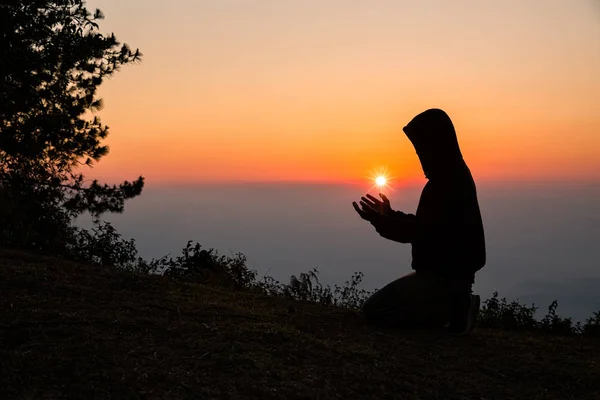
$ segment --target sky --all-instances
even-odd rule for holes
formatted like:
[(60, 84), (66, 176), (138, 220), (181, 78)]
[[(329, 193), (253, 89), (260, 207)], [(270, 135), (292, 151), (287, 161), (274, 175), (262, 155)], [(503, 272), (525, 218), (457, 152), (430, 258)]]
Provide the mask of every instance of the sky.
[(382, 167), (400, 183), (423, 179), (417, 156), (401, 130), (412, 117), (428, 108), (443, 108), (453, 119), (464, 156), (477, 180), (600, 180), (600, 4), (597, 0), (411, 1), (304, 0), (220, 1), (96, 0), (87, 2), (88, 8), (100, 8), (106, 16), (99, 28), (144, 53), (142, 63), (126, 66), (99, 88), (106, 105), (98, 114), (111, 129), (107, 142), (112, 152), (96, 166), (92, 175), (112, 182), (144, 175), (149, 183), (173, 184), (218, 181), (315, 181), (343, 182), (360, 180)]

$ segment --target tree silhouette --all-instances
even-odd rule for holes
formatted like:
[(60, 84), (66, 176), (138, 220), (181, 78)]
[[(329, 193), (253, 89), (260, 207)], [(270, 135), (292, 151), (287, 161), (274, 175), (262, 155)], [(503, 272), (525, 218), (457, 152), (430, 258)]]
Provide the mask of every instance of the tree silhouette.
[(104, 35), (98, 31), (98, 21), (104, 18), (100, 10), (90, 13), (85, 7), (84, 0), (33, 0), (27, 1), (0, 2), (0, 245), (20, 246), (57, 251), (66, 244), (73, 229), (70, 224), (77, 215), (88, 212), (97, 217), (106, 212), (122, 212), (126, 200), (141, 194), (144, 182), (143, 176), (132, 182), (125, 181), (119, 185), (102, 184), (96, 180), (87, 181), (81, 171), (92, 166), (108, 153), (108, 147), (102, 144), (108, 133), (108, 127), (90, 113), (102, 109), (102, 101), (97, 95), (97, 89), (104, 79), (111, 76), (123, 65), (140, 61), (141, 54), (118, 42), (114, 34)]

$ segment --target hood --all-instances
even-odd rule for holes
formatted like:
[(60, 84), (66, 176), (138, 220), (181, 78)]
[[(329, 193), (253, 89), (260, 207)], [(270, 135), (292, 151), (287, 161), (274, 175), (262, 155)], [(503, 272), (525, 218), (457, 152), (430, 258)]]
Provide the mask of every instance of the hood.
[(429, 179), (435, 176), (443, 175), (464, 164), (463, 158), (460, 150), (455, 130), (452, 122), (449, 116), (443, 110), (437, 109), (429, 109), (415, 116), (403, 129), (405, 133), (413, 145), (421, 163), (425, 176)]

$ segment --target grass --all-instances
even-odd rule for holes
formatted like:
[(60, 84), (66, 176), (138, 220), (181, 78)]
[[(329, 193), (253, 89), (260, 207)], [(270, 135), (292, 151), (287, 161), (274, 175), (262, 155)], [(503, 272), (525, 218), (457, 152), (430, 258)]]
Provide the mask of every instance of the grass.
[(224, 289), (214, 286), (180, 282), (167, 277), (143, 275), (16, 252), (0, 251), (0, 399), (129, 399), (514, 399), (600, 399), (600, 342), (596, 339), (478, 329), (469, 337), (450, 338), (438, 333), (411, 331), (379, 331), (366, 326), (359, 312)]

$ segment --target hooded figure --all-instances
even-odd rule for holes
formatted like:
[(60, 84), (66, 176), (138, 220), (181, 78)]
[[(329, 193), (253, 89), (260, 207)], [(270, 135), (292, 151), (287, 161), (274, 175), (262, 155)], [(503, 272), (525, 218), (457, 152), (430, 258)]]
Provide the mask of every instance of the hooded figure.
[(382, 194), (383, 202), (372, 196), (363, 197), (359, 208), (355, 202), (354, 207), (361, 216), (372, 224), (380, 235), (391, 240), (412, 245), (412, 268), (415, 272), (393, 282), (376, 293), (365, 303), (364, 312), (372, 319), (394, 325), (421, 323), (445, 324), (451, 319), (460, 319), (458, 330), (465, 333), (471, 329), (476, 315), (468, 315), (479, 311), (479, 296), (474, 301), (471, 291), (475, 273), (485, 265), (486, 259), (484, 231), (474, 182), (469, 169), (463, 159), (452, 121), (445, 112), (439, 109), (429, 109), (413, 118), (403, 130), (414, 147), (428, 181), (423, 189), (415, 215), (392, 210), (388, 199)]
[(449, 117), (444, 111), (437, 109), (430, 109), (418, 115), (403, 129), (416, 151), (428, 181), (423, 190), (416, 213), (416, 227), (412, 241), (412, 266), (415, 271), (424, 270), (433, 271), (450, 278), (470, 280), (473, 284), (475, 272), (484, 267), (486, 260), (485, 243), (483, 225), (475, 185), (470, 171), (462, 157), (454, 127)]

